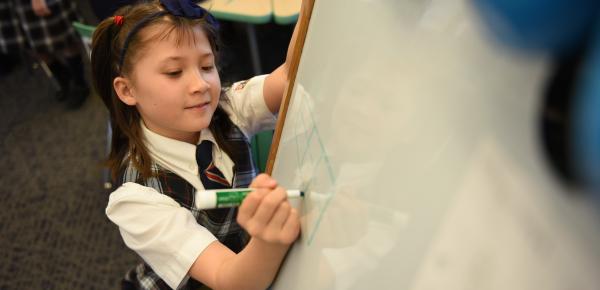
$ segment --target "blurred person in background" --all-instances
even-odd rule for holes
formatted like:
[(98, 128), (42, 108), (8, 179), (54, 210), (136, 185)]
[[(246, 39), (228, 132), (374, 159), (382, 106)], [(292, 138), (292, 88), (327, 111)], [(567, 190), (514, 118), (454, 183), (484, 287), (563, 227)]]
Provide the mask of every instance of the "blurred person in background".
[(85, 76), (81, 50), (81, 42), (78, 35), (72, 26), (72, 21), (79, 21), (75, 1), (69, 0), (2, 0), (0, 4), (0, 52), (5, 55), (1, 60), (4, 73), (9, 73), (14, 64), (12, 55), (18, 55), (24, 50), (29, 50), (38, 61), (46, 64), (59, 85), (56, 95), (57, 100), (66, 102), (67, 107), (71, 109), (79, 108), (85, 101), (90, 91)]

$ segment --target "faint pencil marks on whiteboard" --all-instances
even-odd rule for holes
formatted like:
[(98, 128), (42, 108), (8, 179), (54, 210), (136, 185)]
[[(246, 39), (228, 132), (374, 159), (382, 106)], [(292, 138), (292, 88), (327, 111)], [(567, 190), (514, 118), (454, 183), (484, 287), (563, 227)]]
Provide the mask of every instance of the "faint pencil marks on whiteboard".
[(311, 99), (302, 86), (298, 84), (296, 90), (292, 105), (292, 122), (288, 124), (292, 127), (296, 152), (296, 176), (297, 180), (293, 182), (306, 192), (305, 204), (306, 224), (302, 231), (306, 234), (306, 242), (309, 246), (313, 241), (322, 219), (325, 212), (333, 195), (333, 189), (336, 179), (319, 131), (316, 125), (316, 120)]

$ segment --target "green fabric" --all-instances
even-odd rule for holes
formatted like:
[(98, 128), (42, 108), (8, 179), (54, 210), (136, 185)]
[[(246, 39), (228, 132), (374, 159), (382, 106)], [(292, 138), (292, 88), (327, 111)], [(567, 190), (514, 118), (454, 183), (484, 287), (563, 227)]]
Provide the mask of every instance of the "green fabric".
[(86, 37), (91, 39), (95, 28), (96, 27), (88, 25), (78, 22), (72, 22), (73, 26), (82, 37)]
[(259, 172), (265, 172), (266, 165), (268, 157), (273, 135), (273, 131), (265, 131), (260, 133), (259, 133), (253, 137), (251, 141), (252, 151), (253, 158), (257, 165)]

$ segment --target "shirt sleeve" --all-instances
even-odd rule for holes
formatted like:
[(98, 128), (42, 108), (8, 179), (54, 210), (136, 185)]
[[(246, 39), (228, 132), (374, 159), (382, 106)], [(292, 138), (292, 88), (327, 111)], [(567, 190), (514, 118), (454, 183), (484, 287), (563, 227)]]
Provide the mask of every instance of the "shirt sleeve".
[(234, 83), (226, 93), (230, 101), (228, 105), (222, 106), (229, 114), (231, 119), (242, 131), (249, 138), (259, 132), (266, 130), (271, 130), (275, 127), (276, 121), (276, 115), (269, 110), (264, 100), (263, 87), (267, 75), (260, 75), (252, 78), (248, 80)]
[(206, 247), (217, 239), (208, 230), (197, 223), (191, 212), (181, 206), (173, 199), (156, 191), (152, 188), (129, 182), (124, 184), (112, 193), (109, 198), (106, 214), (111, 221), (118, 225), (120, 232), (126, 245), (139, 254), (168, 285), (174, 289), (185, 279), (191, 266)]

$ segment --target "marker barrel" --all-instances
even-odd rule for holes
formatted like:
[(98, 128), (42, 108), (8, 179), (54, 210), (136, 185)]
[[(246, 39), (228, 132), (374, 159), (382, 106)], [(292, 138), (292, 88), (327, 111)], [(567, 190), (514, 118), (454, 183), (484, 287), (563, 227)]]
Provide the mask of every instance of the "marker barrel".
[[(250, 188), (235, 188), (233, 189), (209, 190), (204, 191), (200, 191), (196, 193), (196, 206), (200, 209), (207, 209), (220, 208), (235, 207), (240, 205), (245, 197), (254, 190)], [(295, 198), (302, 197), (304, 193), (299, 190), (287, 190), (288, 198)]]

